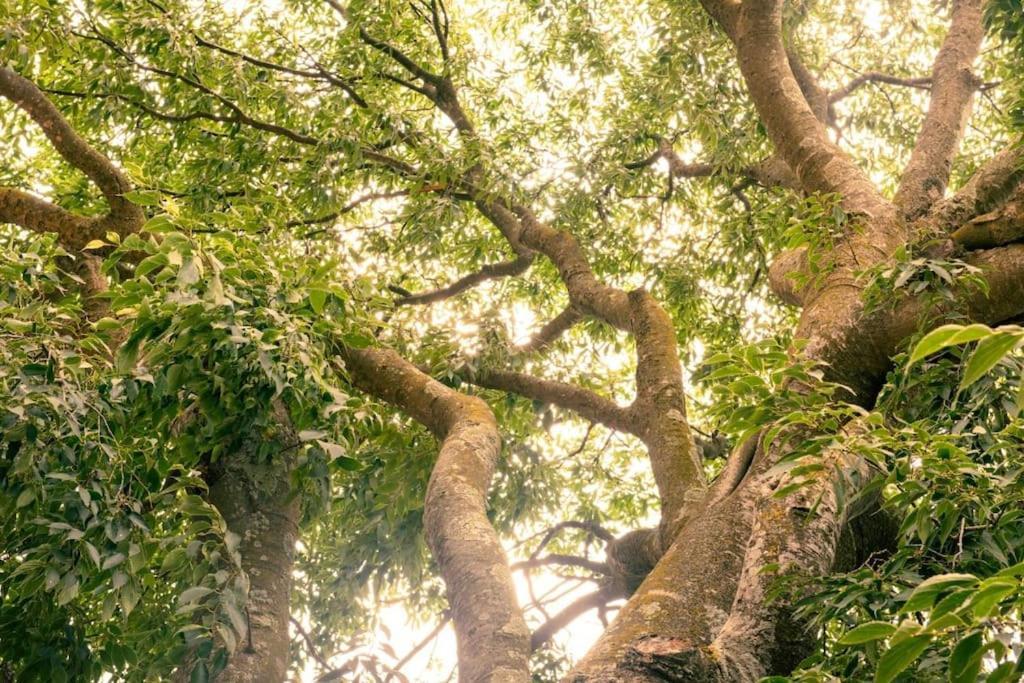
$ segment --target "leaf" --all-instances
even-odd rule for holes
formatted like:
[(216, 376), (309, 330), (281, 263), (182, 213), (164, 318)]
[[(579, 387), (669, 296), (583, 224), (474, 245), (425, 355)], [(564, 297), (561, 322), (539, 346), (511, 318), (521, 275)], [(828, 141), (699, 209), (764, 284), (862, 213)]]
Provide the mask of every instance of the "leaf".
[(361, 469), (362, 465), (360, 461), (347, 456), (338, 456), (332, 460), (332, 465), (333, 465), (347, 471), (357, 471)]
[(232, 626), (240, 639), (244, 639), (248, 631), (247, 620), (236, 605), (231, 600), (225, 600), (222, 605), (231, 622)]
[(971, 385), (998, 363), (1006, 354), (1021, 342), (1021, 334), (997, 333), (992, 336), (983, 339), (971, 355), (967, 363), (960, 385), (961, 390)]
[(102, 562), (101, 570), (106, 570), (117, 566), (123, 562), (126, 559), (124, 553), (115, 553)]
[(944, 348), (965, 343), (986, 337), (992, 334), (993, 330), (987, 326), (979, 324), (974, 324), (965, 327), (960, 325), (945, 325), (935, 329), (920, 340), (911, 353), (907, 364), (912, 364)]
[(993, 577), (981, 583), (970, 602), (971, 608), (976, 618), (988, 617), (1005, 597), (1016, 591), (1019, 586), (1017, 581), (1008, 577)]
[(16, 508), (21, 508), (30, 504), (35, 499), (35, 493), (33, 489), (27, 488), (21, 492), (16, 500)]
[(183, 565), (188, 560), (188, 556), (184, 548), (176, 548), (168, 553), (164, 560), (160, 565), (160, 571), (174, 571)]
[(874, 683), (888, 683), (908, 667), (925, 651), (932, 639), (932, 635), (924, 634), (910, 637), (894, 645), (885, 652), (879, 660), (874, 679)]
[(324, 451), (328, 455), (330, 460), (332, 460), (344, 456), (346, 450), (340, 445), (335, 443), (317, 439), (316, 442)]
[(77, 577), (73, 574), (67, 574), (64, 578), (59, 592), (57, 596), (57, 605), (60, 606), (66, 604), (75, 598), (79, 591), (79, 582)]
[(319, 289), (309, 289), (309, 299), (311, 306), (315, 313), (319, 315), (322, 313), (328, 294), (325, 290)]
[(892, 624), (886, 622), (876, 621), (872, 621), (858, 626), (845, 634), (836, 642), (840, 645), (852, 645), (865, 643), (887, 638), (896, 631), (896, 627)]
[(195, 602), (214, 592), (213, 589), (202, 586), (195, 586), (183, 591), (178, 600), (179, 605), (183, 605)]
[(900, 610), (900, 614), (930, 608), (938, 595), (948, 589), (959, 586), (975, 585), (979, 581), (974, 575), (966, 574), (951, 573), (934, 576), (922, 582), (916, 587)]
[(141, 594), (138, 588), (134, 582), (128, 582), (121, 590), (119, 594), (120, 604), (125, 616), (130, 614), (141, 598)]
[(983, 650), (982, 649), (983, 641), (981, 632), (976, 632), (960, 640), (951, 653), (949, 664), (949, 683), (974, 683), (977, 679), (981, 667)]
[(158, 191), (152, 190), (134, 190), (123, 194), (123, 197), (134, 204), (141, 206), (155, 206), (160, 204), (161, 195)]
[(88, 242), (82, 249), (85, 250), (89, 250), (100, 249), (105, 247), (110, 246), (108, 243), (98, 239), (95, 239)]
[(141, 230), (148, 232), (161, 232), (174, 227), (174, 223), (169, 215), (165, 213), (161, 213), (151, 218), (144, 223)]

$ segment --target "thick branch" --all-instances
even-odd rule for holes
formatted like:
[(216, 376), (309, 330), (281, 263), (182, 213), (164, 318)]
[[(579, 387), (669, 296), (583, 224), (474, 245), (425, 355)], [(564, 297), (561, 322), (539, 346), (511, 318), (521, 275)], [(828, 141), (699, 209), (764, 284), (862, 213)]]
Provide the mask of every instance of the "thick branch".
[(465, 681), (491, 680), (528, 681), (529, 633), (516, 599), (506, 557), (487, 515), (486, 494), (500, 451), (500, 438), (493, 414), (483, 401), (460, 393), (433, 380), (393, 352), (373, 349), (342, 349), (342, 354), (356, 386), (400, 408), (433, 432), (442, 444), (428, 487), (424, 511), (424, 523), (428, 541), (446, 584), (458, 641), (460, 676)]
[(982, 0), (955, 0), (951, 27), (934, 63), (932, 75), (932, 94), (928, 112), (918, 136), (910, 161), (904, 171), (894, 202), (906, 216), (913, 218), (923, 214), (933, 204), (944, 196), (952, 165), (970, 110), (971, 99), (978, 83), (971, 70), (984, 35)]
[(1024, 180), (1024, 148), (1018, 143), (996, 155), (978, 170), (962, 188), (952, 196), (936, 204), (934, 208), (926, 219), (929, 229), (938, 235), (947, 234), (976, 216), (990, 212), (1003, 202)]
[(74, 130), (63, 116), (36, 85), (3, 65), (0, 69), (0, 93), (24, 111), (37, 123), (56, 150), (67, 162), (90, 178), (100, 190), (107, 202), (110, 211), (103, 218), (92, 220), (75, 217), (53, 205), (25, 193), (14, 190), (4, 190), (5, 219), (32, 230), (51, 230), (58, 233), (65, 245), (74, 248), (79, 248), (95, 237), (109, 230), (124, 236), (138, 229), (144, 220), (142, 209), (122, 196), (132, 188), (129, 180), (109, 159), (94, 149)]
[(749, 0), (741, 5), (733, 0), (703, 0), (704, 7), (720, 24), (736, 45), (740, 68), (757, 110), (778, 153), (798, 177), (803, 188), (809, 192), (837, 193), (841, 195), (844, 207), (848, 212), (880, 217), (890, 212), (889, 205), (862, 171), (827, 136), (824, 124), (809, 104), (792, 69), (789, 56), (783, 44), (781, 26), (782, 0)]
[(969, 250), (984, 249), (1004, 245), (1024, 239), (1024, 185), (1020, 185), (1015, 193), (1009, 198), (1005, 204), (993, 211), (974, 218), (960, 227), (950, 236), (954, 242)]
[(614, 402), (587, 389), (564, 382), (539, 378), (528, 374), (498, 370), (482, 370), (463, 373), (466, 380), (483, 387), (510, 392), (572, 411), (591, 421), (600, 423), (614, 430), (632, 434), (635, 430), (634, 422), (629, 408), (620, 406)]

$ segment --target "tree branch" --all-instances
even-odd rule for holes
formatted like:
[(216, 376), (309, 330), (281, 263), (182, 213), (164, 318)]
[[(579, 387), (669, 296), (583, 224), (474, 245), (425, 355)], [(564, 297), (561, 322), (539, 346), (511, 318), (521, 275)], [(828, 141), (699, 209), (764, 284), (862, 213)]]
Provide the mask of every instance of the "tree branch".
[(588, 611), (607, 604), (618, 597), (625, 597), (618, 588), (609, 585), (574, 601), (564, 609), (535, 630), (531, 637), (531, 651), (535, 651), (545, 645), (556, 633), (570, 624), (574, 620)]
[(546, 323), (529, 341), (516, 349), (516, 353), (521, 354), (533, 353), (542, 350), (554, 342), (584, 317), (574, 308), (570, 305), (555, 317)]
[(481, 283), (489, 280), (520, 275), (530, 267), (534, 259), (533, 254), (519, 255), (513, 260), (484, 265), (479, 271), (466, 275), (447, 286), (426, 292), (404, 295), (395, 301), (395, 305), (399, 306), (414, 305), (427, 305), (453, 297)]
[(1024, 180), (1024, 149), (1019, 142), (996, 155), (978, 170), (962, 188), (952, 196), (936, 204), (925, 220), (930, 231), (938, 235), (947, 234), (975, 217), (993, 210), (1009, 196)]
[(1024, 240), (1024, 185), (1019, 185), (1015, 193), (1001, 206), (995, 210), (972, 219), (953, 232), (951, 236), (953, 241), (968, 250), (986, 249)]
[(543, 566), (555, 565), (581, 568), (596, 574), (606, 575), (610, 572), (606, 563), (594, 561), (587, 558), (571, 555), (554, 553), (541, 557), (533, 558), (511, 564), (512, 571), (531, 569)]
[(809, 192), (836, 193), (842, 196), (843, 206), (848, 212), (880, 217), (891, 212), (890, 206), (863, 172), (827, 136), (824, 124), (809, 104), (792, 69), (790, 57), (783, 44), (781, 24), (782, 0), (749, 0), (741, 4), (733, 0), (701, 0), (704, 7), (719, 23), (736, 46), (740, 68), (754, 104), (778, 153), (799, 179), (802, 187)]
[(467, 381), (482, 387), (506, 391), (572, 411), (591, 421), (600, 423), (614, 430), (629, 433), (635, 433), (634, 420), (630, 409), (622, 406), (587, 389), (564, 382), (539, 378), (528, 374), (498, 370), (480, 370), (473, 372), (467, 371), (459, 374)]
[(969, 114), (972, 97), (979, 84), (971, 69), (984, 36), (983, 11), (983, 0), (954, 0), (951, 27), (933, 65), (931, 101), (909, 162), (902, 176), (894, 201), (907, 217), (913, 218), (921, 215), (944, 196), (952, 165)]
[[(81, 171), (97, 186), (107, 202), (109, 211), (103, 218), (92, 220), (72, 218), (70, 214), (49, 203), (22, 192), (8, 190), (5, 194), (9, 217), (21, 216), (24, 222), (17, 223), (29, 229), (39, 229), (51, 225), (67, 246), (78, 249), (97, 236), (111, 230), (123, 236), (138, 230), (145, 218), (141, 209), (123, 196), (132, 189), (130, 181), (108, 158), (90, 146), (73, 128), (39, 88), (32, 82), (3, 65), (0, 69), (0, 94), (25, 111), (42, 130), (58, 153), (72, 166)], [(31, 219), (26, 212), (40, 212), (37, 219)]]
[(428, 487), (424, 509), (424, 524), (427, 540), (446, 583), (458, 644), (460, 675), (467, 680), (489, 680), (493, 678), (528, 678), (529, 634), (516, 598), (508, 563), (496, 533), (487, 516), (487, 491), (502, 444), (493, 414), (483, 401), (460, 393), (433, 380), (397, 354), (389, 350), (341, 348), (340, 352), (356, 387), (398, 407), (432, 431), (442, 444)]
[(844, 99), (868, 83), (881, 83), (925, 90), (931, 90), (932, 77), (907, 78), (894, 76), (878, 72), (866, 72), (854, 78), (845, 86), (837, 90), (830, 92), (828, 96), (831, 105)]

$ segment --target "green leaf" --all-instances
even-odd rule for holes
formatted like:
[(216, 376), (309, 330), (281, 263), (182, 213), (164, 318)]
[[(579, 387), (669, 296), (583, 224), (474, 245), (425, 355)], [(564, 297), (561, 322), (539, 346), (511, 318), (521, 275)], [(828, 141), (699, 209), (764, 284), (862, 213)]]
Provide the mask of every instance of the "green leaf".
[(58, 606), (66, 604), (75, 598), (79, 591), (79, 582), (77, 577), (73, 574), (67, 574), (62, 582), (60, 591), (58, 593), (56, 602)]
[(973, 585), (977, 584), (978, 580), (975, 576), (968, 574), (951, 573), (934, 576), (920, 583), (914, 590), (906, 602), (900, 610), (900, 614), (930, 608), (938, 595), (947, 590), (955, 587)]
[(148, 232), (162, 232), (175, 227), (172, 219), (167, 213), (162, 213), (154, 216), (146, 221), (142, 226), (142, 230)]
[(195, 602), (214, 592), (213, 589), (202, 586), (194, 586), (183, 591), (179, 597), (178, 601), (179, 605), (184, 605)]
[(99, 249), (112, 245), (110, 245), (102, 240), (95, 239), (88, 242), (82, 249), (85, 250), (90, 250)]
[(925, 651), (932, 640), (932, 635), (925, 634), (910, 637), (894, 645), (885, 652), (879, 660), (874, 679), (874, 683), (888, 683), (893, 680), (908, 667)]
[(328, 295), (327, 291), (320, 289), (309, 289), (309, 301), (314, 312), (319, 316), (322, 312)]
[(994, 331), (986, 325), (975, 324), (964, 327), (960, 325), (945, 325), (935, 329), (920, 340), (914, 348), (909, 357), (908, 364), (912, 364), (944, 348), (976, 340), (991, 335)]
[(1009, 577), (993, 577), (981, 583), (972, 598), (970, 604), (972, 610), (976, 618), (988, 617), (1005, 597), (1017, 591), (1019, 585), (1017, 581)]
[(852, 645), (865, 643), (887, 638), (896, 631), (896, 627), (892, 624), (886, 622), (872, 621), (858, 626), (845, 634), (836, 642), (841, 645)]
[(951, 653), (949, 664), (949, 683), (975, 683), (981, 668), (983, 650), (982, 646), (983, 642), (982, 633), (976, 632), (960, 640)]
[(16, 500), (16, 508), (21, 508), (30, 504), (35, 498), (35, 491), (30, 488), (26, 488), (21, 493)]
[(153, 190), (135, 190), (123, 194), (123, 197), (134, 204), (141, 206), (156, 206), (160, 204), (161, 195), (160, 192)]
[(998, 363), (1004, 356), (1021, 342), (1021, 335), (1016, 333), (999, 332), (980, 341), (977, 347), (971, 355), (966, 365), (960, 385), (961, 390), (971, 385)]

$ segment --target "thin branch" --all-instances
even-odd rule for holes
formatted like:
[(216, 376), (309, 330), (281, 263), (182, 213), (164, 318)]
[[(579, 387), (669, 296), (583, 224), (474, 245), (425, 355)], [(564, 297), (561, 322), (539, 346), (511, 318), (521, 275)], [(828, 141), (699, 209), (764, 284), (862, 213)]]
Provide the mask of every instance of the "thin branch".
[(514, 349), (519, 354), (528, 354), (542, 350), (554, 342), (584, 317), (571, 304), (555, 317), (546, 323), (528, 342)]
[(833, 104), (844, 99), (866, 84), (873, 83), (881, 83), (925, 90), (931, 90), (932, 77), (907, 78), (894, 76), (878, 72), (866, 72), (854, 78), (845, 86), (828, 94), (829, 103)]
[(512, 571), (532, 569), (543, 566), (555, 565), (581, 568), (596, 574), (607, 575), (611, 572), (605, 562), (599, 562), (582, 557), (564, 554), (550, 554), (543, 557), (533, 558), (515, 563), (511, 565)]
[(322, 655), (309, 634), (299, 621), (294, 617), (290, 617), (290, 622), (303, 639), (305, 643), (307, 651), (320, 666), (325, 669), (331, 669), (330, 665)]
[(618, 597), (623, 597), (621, 591), (612, 586), (606, 586), (592, 593), (586, 595), (574, 601), (564, 609), (535, 630), (531, 637), (531, 649), (535, 651), (545, 645), (556, 633), (570, 624), (574, 620), (588, 611), (607, 604)]
[(395, 301), (395, 305), (399, 306), (416, 305), (427, 305), (453, 297), (486, 281), (495, 279), (520, 275), (530, 267), (534, 259), (532, 254), (518, 256), (513, 260), (492, 264), (485, 265), (475, 272), (464, 276), (447, 286), (426, 292), (404, 295)]
[(393, 667), (394, 671), (399, 671), (406, 665), (428, 644), (436, 638), (451, 620), (450, 614), (446, 611), (442, 619), (429, 634), (401, 658)]

